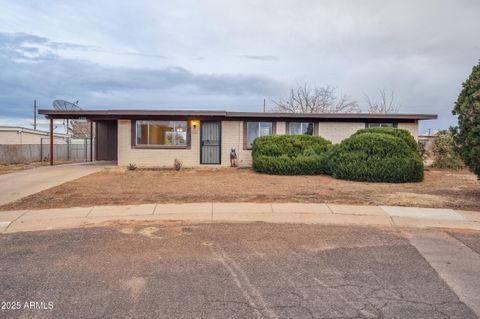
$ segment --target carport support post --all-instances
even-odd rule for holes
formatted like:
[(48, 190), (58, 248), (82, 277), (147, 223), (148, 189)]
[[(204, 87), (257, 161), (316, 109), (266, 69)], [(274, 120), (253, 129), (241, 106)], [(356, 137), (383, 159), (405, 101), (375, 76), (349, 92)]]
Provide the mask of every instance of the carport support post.
[(93, 121), (90, 121), (90, 162), (93, 162)]
[(50, 118), (50, 165), (53, 165), (53, 133), (53, 118)]

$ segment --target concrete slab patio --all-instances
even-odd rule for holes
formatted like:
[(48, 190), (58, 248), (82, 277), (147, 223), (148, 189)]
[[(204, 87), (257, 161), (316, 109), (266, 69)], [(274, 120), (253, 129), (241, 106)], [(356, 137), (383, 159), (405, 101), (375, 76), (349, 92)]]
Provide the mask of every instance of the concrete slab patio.
[[(297, 203), (187, 203), (185, 204), (153, 204), (114, 206), (76, 207), (72, 208), (39, 210), (15, 211), (0, 211), (0, 232), (12, 232), (69, 228), (100, 225), (105, 222), (119, 220), (141, 220), (145, 221), (166, 220), (182, 220), (204, 222), (253, 222), (354, 225), (374, 225), (398, 227), (435, 228), (452, 228), (480, 230), (480, 223), (478, 219), (480, 212), (458, 212), (451, 210), (437, 209), (428, 209), (409, 207), (388, 207), (368, 206)], [(402, 212), (407, 212), (402, 216)]]
[(70, 164), (50, 166), (44, 166), (32, 169), (6, 174), (0, 176), (0, 205), (6, 204), (27, 196), (70, 181), (99, 171), (112, 165), (108, 163), (95, 162), (97, 163), (86, 163)]

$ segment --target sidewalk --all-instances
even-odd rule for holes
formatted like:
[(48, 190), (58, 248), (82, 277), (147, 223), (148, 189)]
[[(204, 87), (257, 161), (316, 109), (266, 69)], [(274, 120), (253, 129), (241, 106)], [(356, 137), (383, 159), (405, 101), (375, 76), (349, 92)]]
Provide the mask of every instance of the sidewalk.
[(457, 211), (450, 209), (440, 209), (390, 206), (369, 206), (302, 203), (208, 203), (165, 204), (151, 204), (139, 205), (82, 207), (40, 210), (8, 211), (0, 211), (0, 232), (5, 233), (97, 226), (102, 225), (109, 221), (122, 220), (156, 221), (177, 220), (208, 222), (258, 222), (281, 223), (329, 224), (352, 225), (375, 225), (396, 227), (447, 228), (454, 228), (480, 230), (480, 212), (466, 211)]

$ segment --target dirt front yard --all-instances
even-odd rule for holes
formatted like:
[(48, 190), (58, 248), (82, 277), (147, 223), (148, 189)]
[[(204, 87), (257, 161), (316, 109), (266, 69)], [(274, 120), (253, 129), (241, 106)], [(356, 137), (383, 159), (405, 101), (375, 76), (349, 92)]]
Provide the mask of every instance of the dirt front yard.
[(424, 182), (418, 183), (394, 184), (354, 182), (334, 179), (328, 176), (275, 176), (256, 173), (250, 169), (216, 169), (212, 170), (186, 169), (179, 172), (171, 170), (145, 170), (127, 171), (120, 168), (96, 173), (24, 198), (16, 202), (1, 206), (0, 210), (27, 209), (104, 205), (222, 201), (226, 202), (239, 201), (264, 202), (317, 202), (380, 205), (394, 205), (432, 207), (444, 207), (476, 210), (480, 210), (480, 183), (473, 174), (466, 171), (455, 172), (433, 169), (426, 170)]

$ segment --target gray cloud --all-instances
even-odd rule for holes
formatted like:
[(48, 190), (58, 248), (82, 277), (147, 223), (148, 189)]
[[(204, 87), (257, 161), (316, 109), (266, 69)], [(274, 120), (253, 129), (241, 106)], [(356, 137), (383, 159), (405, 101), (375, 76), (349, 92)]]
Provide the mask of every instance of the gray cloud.
[(277, 61), (278, 59), (278, 57), (270, 55), (243, 55), (243, 57), (244, 57), (251, 60), (268, 61)]
[[(27, 46), (40, 44), (55, 47), (76, 47), (76, 44), (59, 44), (42, 37), (24, 34), (10, 34), (0, 33), (0, 62), (2, 69), (0, 76), (0, 103), (2, 116), (23, 116), (30, 113), (30, 102), (36, 96), (48, 101), (58, 97), (64, 97), (90, 102), (101, 107), (113, 107), (113, 105), (97, 105), (108, 96), (136, 95), (136, 107), (144, 104), (159, 107), (167, 103), (172, 106), (185, 104), (195, 100), (194, 97), (201, 97), (209, 101), (215, 101), (215, 96), (223, 104), (226, 96), (231, 100), (251, 100), (280, 92), (284, 88), (277, 82), (264, 76), (237, 74), (214, 74), (194, 73), (182, 67), (168, 67), (161, 69), (133, 68), (104, 66), (84, 60), (64, 58), (52, 52), (40, 53), (37, 49)], [(129, 105), (116, 102), (115, 107), (128, 107)], [(221, 106), (218, 101), (212, 103), (213, 108)], [(132, 98), (128, 98), (124, 103), (130, 103)], [(30, 53), (36, 53), (31, 58)], [(193, 102), (192, 107), (197, 106)]]
[(480, 25), (480, 0), (412, 0), (394, 1), (372, 0), (359, 1), (343, 0), (328, 1), (308, 0), (259, 1), (243, 0), (185, 0), (181, 2), (140, 0), (133, 4), (109, 0), (102, 1), (88, 0), (65, 3), (51, 0), (41, 2), (5, 1), (0, 12), (0, 30), (7, 32), (28, 32), (0, 39), (0, 54), (1, 62), (0, 83), (1, 113), (7, 102), (16, 105), (30, 104), (33, 96), (43, 94), (45, 102), (53, 96), (81, 100), (82, 105), (122, 107), (128, 105), (160, 107), (166, 106), (179, 107), (189, 106), (249, 110), (260, 110), (264, 96), (268, 101), (286, 95), (289, 87), (304, 82), (319, 86), (330, 85), (358, 100), (365, 110), (364, 93), (375, 97), (378, 88), (394, 91), (402, 112), (439, 113), (439, 120), (422, 122), (423, 127), (444, 128), (456, 122), (450, 111), (465, 79), (480, 57), (480, 39), (477, 35)]

